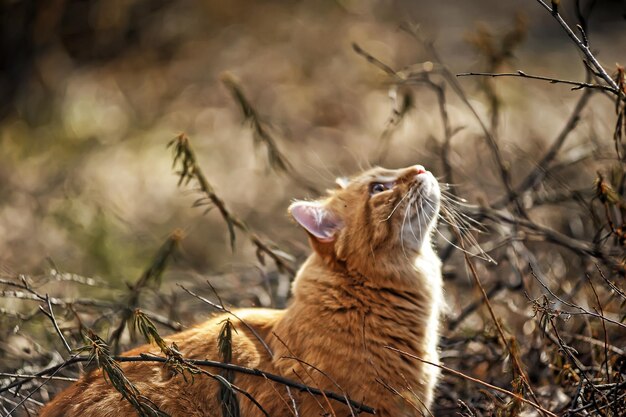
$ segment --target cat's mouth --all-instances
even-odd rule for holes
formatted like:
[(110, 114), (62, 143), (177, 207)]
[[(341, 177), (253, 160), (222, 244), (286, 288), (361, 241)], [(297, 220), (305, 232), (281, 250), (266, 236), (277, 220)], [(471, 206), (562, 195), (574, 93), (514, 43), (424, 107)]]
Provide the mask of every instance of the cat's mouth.
[(414, 249), (419, 250), (425, 240), (429, 237), (439, 212), (440, 196), (440, 189), (437, 181), (430, 172), (423, 170), (417, 173), (414, 178), (408, 191), (407, 198), (402, 226), (402, 239), (404, 245)]

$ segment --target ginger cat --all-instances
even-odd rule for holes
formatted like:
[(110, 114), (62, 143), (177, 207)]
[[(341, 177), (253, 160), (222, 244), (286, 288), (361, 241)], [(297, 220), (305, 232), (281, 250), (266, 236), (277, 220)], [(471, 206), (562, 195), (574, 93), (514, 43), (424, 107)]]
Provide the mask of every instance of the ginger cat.
[[(405, 357), (384, 347), (388, 345), (438, 363), (439, 320), (443, 303), (440, 261), (432, 248), (431, 237), (439, 211), (440, 191), (436, 179), (420, 165), (396, 170), (374, 168), (346, 181), (338, 181), (340, 187), (320, 201), (296, 201), (288, 208), (292, 216), (308, 233), (314, 252), (301, 267), (293, 284), (293, 298), (287, 310), (253, 309), (239, 310), (235, 313), (261, 336), (273, 352), (271, 356), (248, 327), (233, 319), (237, 332), (233, 332), (233, 363), (270, 372), (317, 387), (341, 393), (375, 408), (380, 417), (419, 417), (431, 404), (439, 369)], [(122, 363), (125, 374), (141, 393), (162, 411), (173, 417), (201, 416), (223, 417), (218, 399), (219, 383), (203, 375), (185, 379), (161, 364), (149, 362)], [(41, 410), (40, 417), (114, 417), (137, 416), (136, 410), (104, 379), (100, 370), (87, 374)], [(293, 402), (284, 387), (257, 376), (235, 374), (234, 384), (252, 395), (271, 417), (334, 415), (338, 417), (350, 417), (351, 411), (343, 404), (292, 389)], [(224, 314), (193, 328), (166, 338), (167, 343), (175, 342), (186, 359), (219, 359), (217, 340)], [(250, 400), (237, 393), (242, 417), (258, 417), (264, 415)], [(146, 345), (125, 353), (133, 356), (145, 351), (159, 355), (157, 347)]]

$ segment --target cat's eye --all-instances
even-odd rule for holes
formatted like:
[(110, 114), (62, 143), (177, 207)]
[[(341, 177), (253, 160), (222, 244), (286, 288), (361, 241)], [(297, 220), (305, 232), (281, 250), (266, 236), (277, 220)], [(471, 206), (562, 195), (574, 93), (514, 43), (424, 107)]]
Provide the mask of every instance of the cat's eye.
[(370, 195), (379, 194), (377, 193), (383, 192), (391, 188), (391, 184), (377, 183), (373, 183), (371, 184), (370, 185)]

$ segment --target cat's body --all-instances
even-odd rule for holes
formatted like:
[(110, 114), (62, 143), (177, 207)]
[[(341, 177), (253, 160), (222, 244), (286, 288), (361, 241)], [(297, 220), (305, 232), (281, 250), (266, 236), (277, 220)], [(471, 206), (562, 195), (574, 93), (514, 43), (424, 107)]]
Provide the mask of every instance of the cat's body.
[[(290, 210), (295, 219), (309, 232), (314, 252), (302, 266), (293, 285), (293, 300), (286, 310), (247, 309), (235, 312), (267, 343), (272, 355), (249, 329), (234, 319), (237, 329), (233, 334), (233, 363), (262, 370), (343, 394), (374, 407), (380, 417), (420, 416), (424, 407), (430, 406), (438, 373), (438, 368), (405, 357), (386, 347), (391, 346), (437, 363), (438, 324), (442, 301), (440, 262), (430, 245), (430, 235), (438, 209), (439, 189), (434, 178), (420, 167), (411, 167), (403, 170), (390, 171), (377, 168), (361, 175), (323, 201), (294, 203)], [(218, 399), (219, 384), (206, 376), (198, 375), (186, 381), (160, 363), (124, 363), (124, 372), (144, 396), (172, 417), (195, 416), (223, 416)], [(68, 416), (115, 417), (134, 416), (137, 412), (104, 379), (98, 370), (89, 374), (60, 395), (42, 411), (41, 417)], [(175, 342), (185, 358), (218, 360), (218, 334), (225, 316), (218, 316), (199, 326), (165, 339)], [(236, 374), (234, 384), (251, 394), (269, 415), (274, 417), (293, 416), (293, 403), (284, 386), (256, 376)], [(350, 410), (343, 404), (292, 389), (291, 394), (301, 417), (323, 415), (350, 416)], [(245, 417), (262, 416), (262, 412), (248, 399), (238, 393), (241, 415)], [(158, 354), (156, 347), (143, 346), (126, 353), (132, 355), (149, 351)]]

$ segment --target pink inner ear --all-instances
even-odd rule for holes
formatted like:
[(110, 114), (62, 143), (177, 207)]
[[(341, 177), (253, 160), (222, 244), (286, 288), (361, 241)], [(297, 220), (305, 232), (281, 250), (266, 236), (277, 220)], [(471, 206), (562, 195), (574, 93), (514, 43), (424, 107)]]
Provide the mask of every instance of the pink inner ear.
[(320, 203), (314, 202), (296, 202), (290, 206), (289, 211), (295, 220), (319, 241), (326, 242), (334, 241), (335, 233), (339, 228), (339, 222), (334, 218), (333, 214)]

